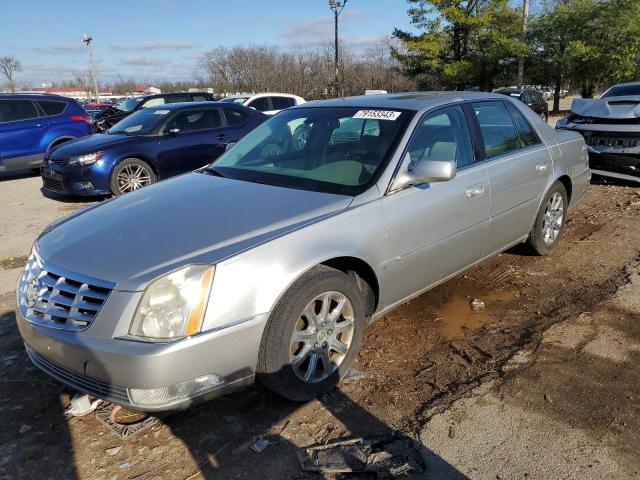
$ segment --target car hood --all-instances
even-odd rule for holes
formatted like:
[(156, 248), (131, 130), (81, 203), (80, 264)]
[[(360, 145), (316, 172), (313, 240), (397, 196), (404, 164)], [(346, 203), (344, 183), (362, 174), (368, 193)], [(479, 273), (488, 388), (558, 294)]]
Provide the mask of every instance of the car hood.
[(598, 99), (575, 99), (572, 103), (571, 110), (576, 114), (585, 117), (591, 117), (613, 119), (627, 119), (640, 118), (640, 96), (621, 96), (619, 97), (609, 97)]
[(119, 134), (93, 134), (88, 136), (66, 142), (54, 150), (50, 155), (51, 158), (66, 158), (73, 156), (91, 153), (113, 147), (122, 144), (131, 142), (140, 137), (130, 136)]
[(181, 266), (191, 263), (214, 263), (323, 217), (343, 210), (351, 203), (352, 197), (284, 188), (222, 178), (200, 173), (190, 173), (157, 184), (89, 208), (60, 221), (39, 237), (37, 244), (38, 253), (48, 266), (115, 283), (118, 290), (139, 290), (156, 277)]

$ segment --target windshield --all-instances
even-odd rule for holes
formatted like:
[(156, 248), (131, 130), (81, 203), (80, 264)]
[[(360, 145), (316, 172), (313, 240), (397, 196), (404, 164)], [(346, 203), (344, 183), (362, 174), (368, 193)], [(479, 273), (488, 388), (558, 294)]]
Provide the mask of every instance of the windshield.
[(136, 107), (136, 106), (144, 99), (140, 97), (138, 98), (132, 98), (119, 103), (116, 107), (117, 109), (125, 112), (129, 112), (133, 111)]
[(208, 170), (225, 177), (280, 186), (348, 195), (355, 195), (364, 191), (384, 167), (412, 117), (414, 112), (399, 110), (394, 111), (346, 107), (327, 107), (323, 108), (299, 108), (283, 111), (253, 131), (210, 166)]
[(640, 96), (640, 84), (636, 85), (621, 85), (612, 87), (608, 91), (603, 94), (601, 98), (621, 96)]
[(108, 130), (109, 134), (143, 135), (153, 133), (156, 128), (165, 120), (170, 111), (166, 109), (159, 109), (143, 109), (128, 116), (116, 124)]

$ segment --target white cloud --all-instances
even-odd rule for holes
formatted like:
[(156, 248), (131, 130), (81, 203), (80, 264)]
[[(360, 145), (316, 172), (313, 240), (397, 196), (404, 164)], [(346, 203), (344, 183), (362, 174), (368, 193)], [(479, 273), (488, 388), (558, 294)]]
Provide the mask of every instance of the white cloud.
[(113, 50), (120, 51), (143, 50), (185, 50), (195, 48), (195, 44), (183, 42), (173, 42), (151, 41), (144, 41), (146, 42), (123, 44), (112, 44), (111, 47)]
[(34, 51), (38, 53), (47, 55), (54, 54), (78, 54), (83, 52), (85, 47), (79, 42), (76, 44), (57, 44), (46, 46), (34, 47)]
[(128, 56), (121, 59), (119, 64), (134, 66), (157, 66), (169, 63), (163, 60), (157, 59), (148, 58), (143, 56)]

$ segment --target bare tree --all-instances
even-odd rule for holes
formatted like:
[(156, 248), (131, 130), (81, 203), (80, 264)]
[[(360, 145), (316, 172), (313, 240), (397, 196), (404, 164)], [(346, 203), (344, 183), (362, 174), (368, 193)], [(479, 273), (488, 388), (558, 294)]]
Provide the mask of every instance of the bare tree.
[(0, 71), (7, 81), (9, 88), (11, 92), (15, 92), (15, 84), (14, 73), (22, 71), (22, 64), (15, 57), (11, 56), (4, 56), (0, 58)]
[(74, 86), (82, 88), (86, 95), (87, 99), (89, 99), (93, 93), (93, 87), (91, 73), (88, 71), (77, 71), (74, 75)]

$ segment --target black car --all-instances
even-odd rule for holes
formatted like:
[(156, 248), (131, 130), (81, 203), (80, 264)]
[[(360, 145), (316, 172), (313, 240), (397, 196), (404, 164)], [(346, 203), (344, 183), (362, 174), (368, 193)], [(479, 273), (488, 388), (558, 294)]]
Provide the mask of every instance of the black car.
[(548, 120), (548, 105), (541, 92), (532, 89), (510, 88), (506, 88), (495, 91), (495, 93), (506, 95), (517, 99), (524, 103), (540, 116), (545, 122)]
[(132, 113), (148, 107), (172, 103), (214, 101), (217, 100), (213, 95), (207, 92), (184, 92), (182, 93), (174, 93), (147, 95), (128, 99), (118, 104), (114, 107), (108, 107), (101, 112), (95, 115), (95, 127), (98, 132), (103, 132), (118, 122)]

